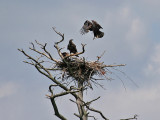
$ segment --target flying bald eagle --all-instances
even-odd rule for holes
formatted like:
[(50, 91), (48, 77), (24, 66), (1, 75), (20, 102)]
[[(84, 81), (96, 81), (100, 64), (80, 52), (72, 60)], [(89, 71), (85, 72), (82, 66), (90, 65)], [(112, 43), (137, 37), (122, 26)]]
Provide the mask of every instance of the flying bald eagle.
[(77, 49), (75, 44), (72, 42), (73, 40), (72, 38), (70, 41), (69, 39), (69, 43), (67, 47), (67, 48), (70, 52), (70, 55), (72, 53), (76, 54), (77, 53)]
[(82, 26), (81, 31), (81, 33), (82, 35), (88, 33), (90, 31), (92, 31), (94, 35), (94, 38), (92, 39), (98, 38), (102, 38), (104, 36), (104, 32), (102, 32), (98, 29), (103, 29), (96, 21), (92, 20), (92, 22), (91, 22), (87, 20), (84, 22), (83, 28)]

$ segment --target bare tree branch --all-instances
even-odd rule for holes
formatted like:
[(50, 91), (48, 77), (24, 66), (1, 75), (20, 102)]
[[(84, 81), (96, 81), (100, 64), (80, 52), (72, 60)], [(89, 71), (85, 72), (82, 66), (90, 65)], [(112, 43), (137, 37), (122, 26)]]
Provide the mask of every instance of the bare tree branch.
[(85, 104), (83, 105), (86, 106), (87, 109), (94, 112), (99, 113), (104, 120), (110, 120), (106, 118), (101, 111), (95, 109), (90, 107), (90, 105), (89, 107), (90, 103), (100, 98), (99, 96), (98, 98), (97, 98), (93, 100), (88, 103), (86, 103), (83, 101), (81, 101)]
[(101, 96), (97, 97), (97, 98), (85, 103), (87, 105), (89, 105), (93, 102), (101, 98), (99, 97)]
[(62, 120), (67, 120), (63, 115), (59, 113), (58, 108), (54, 99), (55, 98), (51, 99), (53, 98), (50, 99), (55, 112), (55, 115), (61, 119)]
[(23, 62), (31, 65), (36, 65), (34, 63), (26, 61), (23, 61)]
[(54, 47), (56, 48), (58, 53), (62, 60), (63, 58), (64, 60), (64, 58), (61, 52), (61, 48), (59, 48), (58, 44), (62, 42), (64, 39), (64, 34), (61, 33), (56, 31), (55, 27), (52, 27), (55, 32), (63, 38), (59, 41), (57, 43), (56, 41)]
[(94, 117), (96, 116), (89, 116), (87, 117), (91, 117), (95, 120), (98, 120)]
[(68, 120), (61, 114), (60, 114), (57, 106), (55, 100), (55, 96), (54, 98), (53, 92), (50, 88), (49, 86), (49, 88), (51, 93), (50, 99), (54, 110), (55, 111), (55, 115), (62, 120)]
[[(66, 92), (62, 92), (58, 94), (54, 94), (53, 98), (59, 97), (69, 94), (78, 92), (80, 91), (64, 91)], [(48, 94), (47, 96), (49, 97)]]
[(119, 120), (133, 120), (133, 119), (137, 120), (138, 115), (136, 113), (133, 118), (121, 119)]
[(75, 113), (74, 113), (74, 115), (79, 118), (81, 117), (77, 114)]
[[(24, 52), (23, 50), (19, 49), (18, 50), (24, 54), (27, 58), (32, 60), (32, 61), (36, 63), (35, 66), (38, 71), (42, 74), (49, 78), (50, 79), (56, 84), (60, 86), (60, 87), (66, 91), (69, 91), (69, 89), (62, 84), (54, 78), (48, 70), (44, 67), (42, 66), (44, 65), (42, 65), (37, 61), (33, 58)], [(72, 95), (76, 98), (77, 98), (77, 95), (73, 92), (71, 92)], [(42, 69), (46, 72), (44, 72), (40, 69)]]
[(62, 41), (61, 39), (60, 41), (55, 43), (56, 44), (58, 44), (64, 40), (64, 34), (61, 33), (56, 31), (55, 27), (52, 27), (55, 32), (62, 37)]
[(90, 108), (90, 106), (86, 105), (86, 109), (87, 108), (91, 111), (99, 113), (104, 120), (110, 120), (106, 118), (101, 111), (97, 110), (93, 108)]
[(116, 67), (121, 66), (125, 66), (127, 64), (120, 64), (118, 65), (105, 65), (102, 67)]
[[(53, 82), (66, 91), (69, 91), (69, 89), (57, 80), (56, 81), (55, 77), (53, 78), (52, 76), (48, 75), (43, 72), (36, 66), (35, 66), (40, 73), (41, 73), (53, 81)], [(79, 97), (73, 92), (70, 92), (70, 94), (72, 94), (75, 98)]]
[[(38, 45), (41, 46), (42, 49), (44, 50), (45, 53), (40, 52), (40, 51), (36, 50), (35, 46), (34, 46), (34, 43), (31, 43), (32, 44), (32, 48), (31, 47), (29, 49), (32, 50), (38, 53), (39, 54), (40, 54), (55, 62), (56, 62), (56, 63), (59, 62), (59, 61), (53, 58), (49, 52), (46, 50), (47, 43), (45, 43), (45, 45), (40, 44), (37, 40), (35, 40), (36, 44)], [(46, 53), (46, 54), (45, 54)]]

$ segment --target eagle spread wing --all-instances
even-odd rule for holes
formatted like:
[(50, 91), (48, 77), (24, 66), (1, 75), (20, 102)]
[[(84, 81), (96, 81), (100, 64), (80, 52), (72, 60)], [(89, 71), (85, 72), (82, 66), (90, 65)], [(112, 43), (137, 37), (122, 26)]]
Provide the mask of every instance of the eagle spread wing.
[(92, 22), (94, 29), (100, 30), (98, 29), (104, 29), (100, 26), (102, 25), (99, 25), (96, 21), (92, 20)]
[(92, 31), (92, 25), (93, 25), (90, 21), (86, 20), (82, 28), (81, 29), (81, 33), (82, 35), (89, 32), (90, 31)]
[(104, 32), (100, 31), (100, 29), (104, 29), (100, 26), (102, 25), (99, 25), (96, 21), (92, 20), (92, 22), (91, 22), (87, 20), (84, 22), (84, 23), (83, 27), (81, 29), (81, 33), (82, 35), (89, 32), (90, 31), (92, 31), (94, 34), (94, 38), (92, 39), (98, 38), (102, 38), (104, 36)]

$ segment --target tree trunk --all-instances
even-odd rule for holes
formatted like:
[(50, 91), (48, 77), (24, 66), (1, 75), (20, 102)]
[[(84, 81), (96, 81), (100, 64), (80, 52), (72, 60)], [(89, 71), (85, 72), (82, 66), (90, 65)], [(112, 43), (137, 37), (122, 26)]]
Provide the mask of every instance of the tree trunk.
[(80, 88), (81, 90), (77, 93), (78, 97), (76, 101), (79, 113), (80, 120), (88, 120), (88, 116), (87, 112), (84, 107), (83, 104), (83, 89), (81, 89), (83, 87), (83, 82), (80, 82), (79, 80), (78, 85), (79, 90)]

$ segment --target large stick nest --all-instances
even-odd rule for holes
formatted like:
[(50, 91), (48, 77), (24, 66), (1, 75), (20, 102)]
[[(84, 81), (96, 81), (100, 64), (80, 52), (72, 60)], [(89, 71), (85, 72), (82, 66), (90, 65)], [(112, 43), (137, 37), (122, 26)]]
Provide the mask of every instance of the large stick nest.
[[(60, 70), (60, 73), (62, 73), (62, 76), (59, 78), (62, 78), (62, 81), (66, 80), (70, 78), (74, 81), (80, 82), (85, 83), (85, 84), (90, 86), (91, 85), (90, 81), (95, 82), (95, 80), (99, 80), (95, 78), (97, 74), (100, 77), (104, 77), (107, 79), (108, 79), (105, 75), (110, 72), (107, 68), (110, 67), (125, 66), (124, 64), (116, 65), (106, 65), (102, 62), (99, 61), (99, 60), (103, 55), (103, 54), (100, 56), (96, 56), (99, 58), (95, 61), (88, 61), (83, 57), (77, 57), (75, 56), (79, 56), (85, 52), (85, 48), (84, 50), (85, 45), (84, 44), (80, 44), (82, 45), (82, 51), (74, 54), (70, 54), (68, 53), (65, 57), (61, 51), (64, 48), (60, 48), (59, 45), (60, 43), (64, 41), (64, 34), (60, 34), (62, 33), (56, 31), (54, 27), (53, 29), (56, 33), (62, 37), (62, 40), (58, 41), (60, 42), (55, 42), (54, 47), (56, 48), (57, 52), (61, 59), (62, 60), (58, 60), (53, 57), (50, 52), (46, 49), (47, 43), (45, 43), (45, 45), (42, 44), (37, 41), (35, 41), (38, 46), (40, 46), (43, 51), (41, 51), (37, 50), (34, 44), (35, 43), (31, 43), (32, 47), (28, 48), (41, 56), (36, 59), (26, 53), (21, 49), (19, 49), (27, 58), (31, 60), (31, 62), (25, 61), (24, 62), (35, 66), (41, 73), (47, 76), (49, 75), (49, 76), (51, 75), (50, 71), (56, 71)], [(55, 66), (51, 68), (47, 68), (44, 63), (46, 63), (45, 60), (41, 60), (42, 57), (44, 57), (48, 60), (47, 61), (49, 60), (51, 64), (55, 64)], [(45, 73), (42, 72), (41, 69), (44, 70)]]
[(69, 78), (71, 77), (75, 79), (76, 80), (84, 82), (88, 81), (93, 78), (94, 75), (101, 75), (99, 76), (105, 75), (106, 72), (104, 68), (105, 68), (105, 66), (102, 62), (101, 64), (99, 61), (90, 62), (92, 61), (87, 61), (83, 58), (70, 57), (65, 59), (61, 62), (57, 63), (57, 68), (58, 68), (62, 69), (64, 73), (63, 74), (63, 78)]

